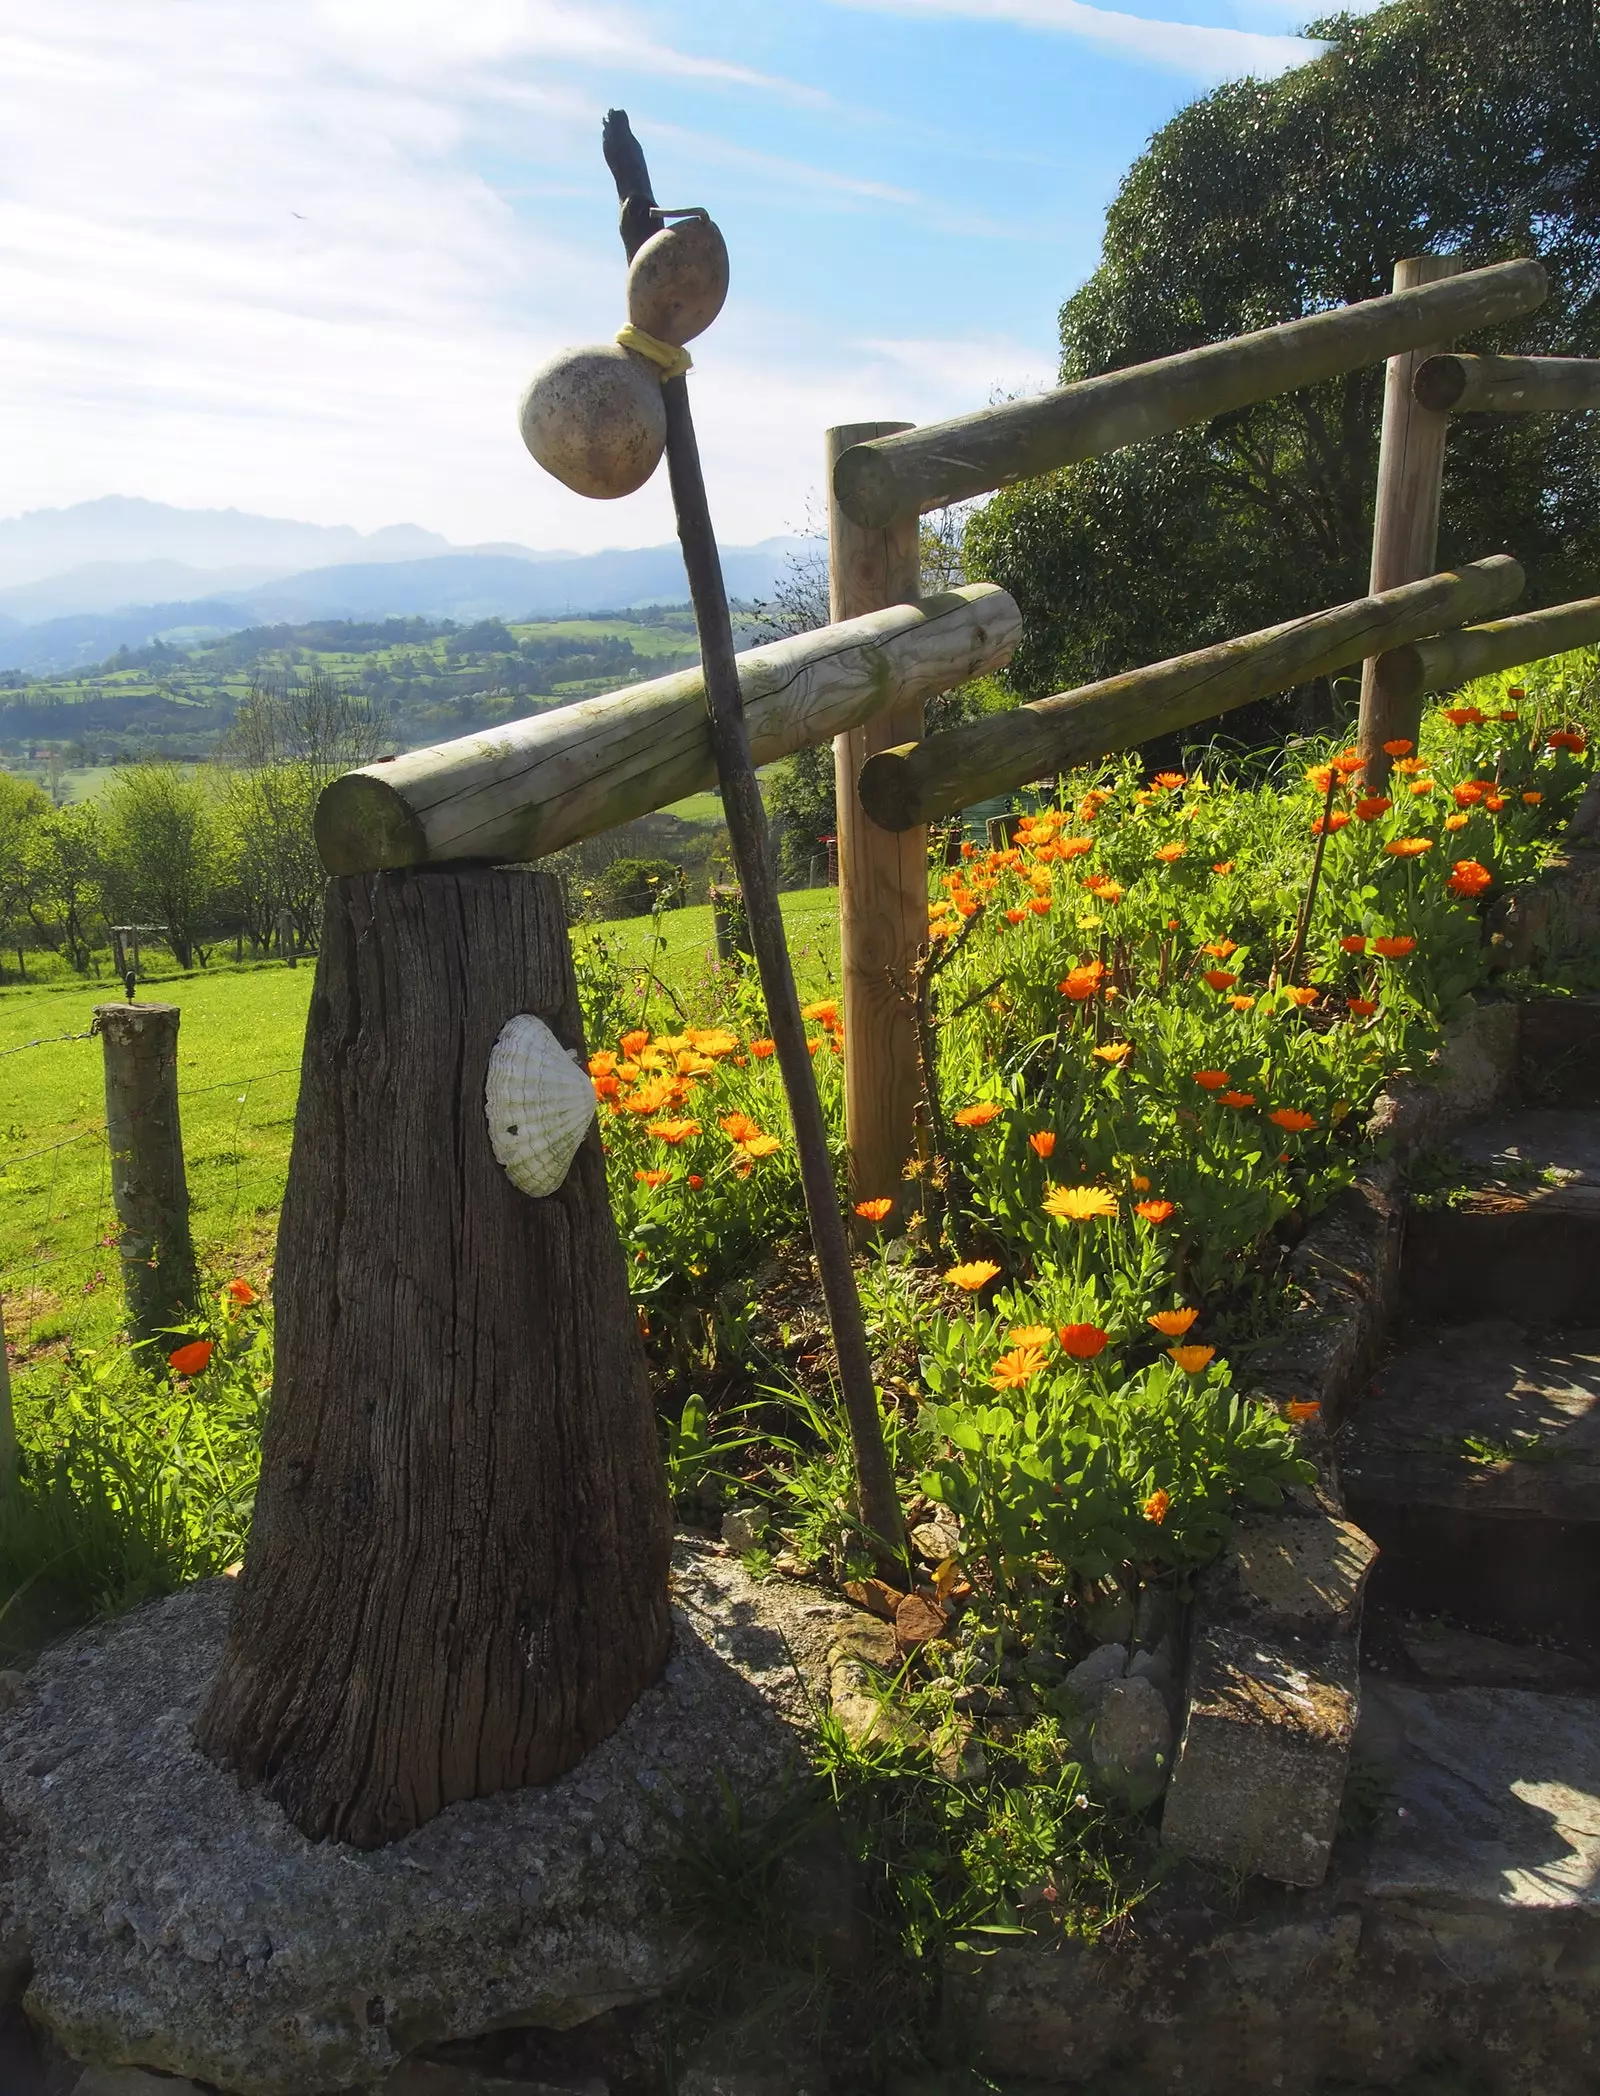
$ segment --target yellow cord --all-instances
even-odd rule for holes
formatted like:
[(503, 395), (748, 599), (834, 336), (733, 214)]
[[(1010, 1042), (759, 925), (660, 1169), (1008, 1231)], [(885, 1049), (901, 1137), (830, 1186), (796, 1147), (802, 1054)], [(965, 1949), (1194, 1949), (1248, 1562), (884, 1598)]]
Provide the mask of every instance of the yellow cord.
[(685, 348), (660, 340), (629, 322), (616, 332), (615, 340), (624, 348), (636, 351), (660, 367), (663, 381), (686, 374), (692, 367), (692, 359)]

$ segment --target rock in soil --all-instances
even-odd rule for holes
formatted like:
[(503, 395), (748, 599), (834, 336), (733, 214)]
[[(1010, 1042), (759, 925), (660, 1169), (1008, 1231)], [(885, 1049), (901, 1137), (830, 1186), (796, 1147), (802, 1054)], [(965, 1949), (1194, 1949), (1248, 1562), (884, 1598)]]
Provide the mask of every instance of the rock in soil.
[(1139, 1811), (1150, 1804), (1164, 1791), (1172, 1769), (1173, 1729), (1165, 1700), (1151, 1680), (1138, 1676), (1109, 1683), (1100, 1699), (1093, 1727), (1092, 1756), (1098, 1785)]
[(721, 1540), (741, 1556), (763, 1547), (768, 1525), (766, 1509), (756, 1506), (742, 1506), (730, 1509), (723, 1515), (721, 1523)]
[(456, 1805), (407, 1838), (374, 1852), (306, 1842), (276, 1807), (202, 1758), (189, 1730), (221, 1653), (235, 1583), (216, 1579), (91, 1629), (48, 1652), (29, 1676), (26, 1698), (0, 1720), (0, 1802), (9, 1834), (0, 1861), (0, 1942), (23, 1941), (34, 1958), (26, 2010), (81, 2061), (163, 2069), (244, 2096), (305, 2096), (374, 2085), (421, 2048), (512, 2026), (566, 2027), (666, 1990), (697, 1960), (696, 1948), (662, 1911), (684, 1813), (718, 1808), (724, 1776), (749, 1811), (777, 1801), (801, 1767), (800, 1743), (825, 1679), (828, 1643), (854, 1612), (778, 1582), (755, 1583), (713, 1545), (685, 1539), (674, 1558), (675, 1650), (662, 1681), (643, 1695), (619, 1729), (556, 1783)]

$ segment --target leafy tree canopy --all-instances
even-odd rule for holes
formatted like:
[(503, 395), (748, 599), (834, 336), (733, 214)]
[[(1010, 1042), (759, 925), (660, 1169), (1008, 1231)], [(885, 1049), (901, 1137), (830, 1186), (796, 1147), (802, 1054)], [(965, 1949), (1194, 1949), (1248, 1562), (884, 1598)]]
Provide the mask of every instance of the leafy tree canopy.
[[(1231, 83), (1180, 112), (1133, 165), (1108, 215), (1101, 265), (1061, 311), (1064, 383), (1385, 292), (1397, 258), (1428, 251), (1459, 253), (1469, 266), (1536, 253), (1550, 270), (1551, 298), (1533, 315), (1461, 346), (1512, 353), (1600, 355), (1600, 47), (1589, 0), (1403, 0), (1362, 19), (1343, 15), (1311, 25), (1329, 50), (1278, 80)], [(1027, 636), (1009, 674), (1025, 697), (1070, 686), (1360, 595), (1366, 589), (1383, 372), (1378, 365), (1001, 493), (968, 526), (968, 569), (1010, 588), (1026, 612)], [(1449, 437), (1440, 564), (1510, 549), (1529, 570), (1523, 608), (1593, 593), (1600, 568), (1600, 415), (1457, 417)]]

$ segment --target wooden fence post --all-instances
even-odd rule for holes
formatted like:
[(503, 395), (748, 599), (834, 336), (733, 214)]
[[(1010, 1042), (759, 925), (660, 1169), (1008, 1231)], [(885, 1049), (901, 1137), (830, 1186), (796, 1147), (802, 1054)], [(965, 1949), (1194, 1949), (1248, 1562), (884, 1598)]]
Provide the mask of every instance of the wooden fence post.
[[(844, 1018), (845, 1081), (850, 1203), (891, 1196), (898, 1205), (905, 1190), (902, 1171), (911, 1155), (920, 1088), (915, 1013), (903, 994), (927, 941), (927, 853), (925, 829), (889, 833), (872, 824), (861, 805), (856, 784), (863, 762), (880, 750), (922, 738), (924, 706), (916, 701), (884, 712), (835, 739), (838, 871)], [(864, 527), (851, 521), (832, 494), (835, 461), (853, 445), (912, 427), (903, 421), (833, 427), (826, 435), (829, 524), (830, 618), (836, 622), (900, 603), (915, 603), (920, 593), (920, 517), (913, 512), (880, 527)]]
[(575, 1097), (570, 1066), (519, 1087), (524, 1137), (560, 1126), (571, 1163), (554, 1191), (537, 1197), (514, 1184), (492, 1150), (484, 1090), (492, 1050), (514, 1015), (541, 1018), (563, 1051), (584, 1051), (561, 883), (553, 874), (468, 866), (336, 878), (329, 883), (276, 1263), (277, 1365), (254, 1527), (221, 1665), (196, 1728), (201, 1749), (277, 1802), (307, 1836), (374, 1846), (404, 1835), (452, 1802), (554, 1779), (614, 1729), (667, 1660), (669, 1512), (644, 1356), (611, 1207), (588, 1079)]
[(0, 1492), (8, 1492), (16, 1484), (19, 1469), (17, 1443), (3, 1315), (0, 1311)]
[(120, 1255), (130, 1330), (137, 1340), (155, 1339), (193, 1315), (197, 1291), (177, 1090), (178, 1007), (162, 1004), (109, 1004), (96, 1007), (94, 1025), (103, 1042), (107, 1128), (112, 1196), (121, 1228)]
[[(1387, 363), (1380, 445), (1369, 595), (1432, 575), (1435, 568), (1448, 415), (1424, 407), (1414, 398), (1413, 379), (1420, 366), (1449, 346), (1441, 343), (1392, 356)], [(1416, 740), (1421, 721), (1421, 698), (1386, 689), (1378, 657), (1371, 657), (1363, 666), (1358, 743), (1364, 761), (1363, 776), (1369, 794), (1382, 791), (1391, 764), (1382, 745), (1392, 739)], [(1456, 256), (1425, 255), (1396, 262), (1393, 288), (1398, 293), (1461, 274), (1465, 263)]]

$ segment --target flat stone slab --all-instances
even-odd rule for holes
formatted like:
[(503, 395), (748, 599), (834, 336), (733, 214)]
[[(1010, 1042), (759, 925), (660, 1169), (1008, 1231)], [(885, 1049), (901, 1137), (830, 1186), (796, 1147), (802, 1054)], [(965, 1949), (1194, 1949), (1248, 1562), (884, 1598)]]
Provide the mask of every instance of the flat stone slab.
[(1434, 1621), (1407, 1621), (1394, 1632), (1407, 1660), (1428, 1682), (1443, 1685), (1565, 1691), (1600, 1688), (1600, 1670), (1593, 1660), (1535, 1644), (1515, 1644)]
[(1501, 1688), (1419, 1687), (1367, 1675), (1356, 1753), (1379, 1763), (1391, 1780), (1392, 1794), (1357, 1880), (1361, 1897), (1447, 1907), (1454, 1912), (1523, 1909), (1600, 1916), (1600, 1698)]
[(309, 2096), (376, 2083), (417, 2048), (517, 2024), (567, 2028), (611, 2007), (660, 1993), (688, 1969), (695, 1949), (664, 1912), (664, 1893), (684, 1814), (715, 1803), (721, 1774), (747, 1805), (775, 1795), (798, 1764), (800, 1737), (823, 1680), (828, 1646), (854, 1612), (780, 1580), (753, 1583), (733, 1557), (687, 1542), (674, 1555), (675, 1650), (662, 1681), (642, 1697), (617, 1732), (556, 1783), (453, 1806), (411, 1836), (377, 1852), (307, 1842), (277, 1809), (199, 1756), (189, 1730), (223, 1647), (233, 1583), (215, 1580), (91, 1630), (46, 1654), (28, 1677), (24, 1698), (0, 1720), (0, 1934), (25, 1938), (34, 1962), (25, 2006), (75, 2057), (96, 2065), (159, 2068), (245, 2096)]
[(1321, 1511), (1310, 1516), (1252, 1516), (1239, 1523), (1222, 1562), (1219, 1587), (1226, 1602), (1286, 1626), (1334, 1632), (1352, 1630), (1358, 1624), (1363, 1588), (1379, 1552), (1369, 1537), (1353, 1523)]
[(1451, 1144), (1471, 1163), (1492, 1174), (1501, 1169), (1513, 1183), (1529, 1172), (1548, 1173), (1565, 1185), (1600, 1192), (1600, 1113), (1591, 1110), (1533, 1108), (1497, 1115), (1460, 1130)]

